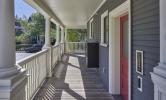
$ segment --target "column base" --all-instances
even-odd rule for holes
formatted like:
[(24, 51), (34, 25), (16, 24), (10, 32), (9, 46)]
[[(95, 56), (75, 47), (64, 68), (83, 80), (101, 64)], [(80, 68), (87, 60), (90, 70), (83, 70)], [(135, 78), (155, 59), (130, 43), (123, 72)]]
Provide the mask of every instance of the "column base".
[(13, 67), (0, 68), (0, 78), (8, 77), (16, 74), (21, 70), (21, 67), (17, 66)]
[(154, 84), (154, 100), (166, 100), (166, 64), (160, 63), (159, 66), (155, 67), (153, 72), (151, 72), (151, 77)]
[(26, 97), (25, 86), (27, 82), (27, 78), (26, 71), (25, 69), (20, 69), (18, 73), (9, 77), (1, 78), (0, 79), (0, 100), (25, 100)]

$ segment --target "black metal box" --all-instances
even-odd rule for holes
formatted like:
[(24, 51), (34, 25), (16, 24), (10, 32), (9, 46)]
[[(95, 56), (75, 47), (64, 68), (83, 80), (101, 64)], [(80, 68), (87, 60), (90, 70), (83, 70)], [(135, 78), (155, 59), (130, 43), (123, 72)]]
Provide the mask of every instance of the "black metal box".
[(99, 43), (97, 42), (92, 41), (88, 41), (87, 44), (87, 58), (88, 56), (87, 60), (88, 58), (88, 62), (87, 65), (88, 63), (88, 68), (99, 68)]

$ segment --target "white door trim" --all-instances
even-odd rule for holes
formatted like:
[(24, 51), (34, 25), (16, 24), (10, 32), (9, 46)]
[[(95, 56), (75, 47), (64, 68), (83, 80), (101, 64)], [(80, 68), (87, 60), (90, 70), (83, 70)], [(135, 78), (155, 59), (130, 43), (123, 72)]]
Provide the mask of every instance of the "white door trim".
[(120, 94), (120, 17), (126, 14), (128, 14), (129, 18), (129, 50), (128, 52), (129, 56), (129, 60), (128, 65), (129, 63), (129, 69), (128, 73), (129, 77), (128, 79), (129, 79), (128, 85), (129, 89), (128, 88), (129, 92), (129, 100), (131, 100), (131, 68), (131, 17), (130, 0), (128, 0), (122, 4), (109, 13), (109, 93), (114, 94)]

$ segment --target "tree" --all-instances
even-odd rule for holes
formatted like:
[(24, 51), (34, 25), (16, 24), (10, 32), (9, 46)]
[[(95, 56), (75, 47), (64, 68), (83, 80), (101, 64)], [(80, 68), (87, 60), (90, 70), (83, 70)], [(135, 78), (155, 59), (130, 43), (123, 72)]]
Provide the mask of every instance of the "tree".
[(86, 35), (86, 33), (87, 31), (83, 29), (69, 29), (68, 32), (67, 38), (69, 42), (76, 42), (85, 41)]
[(32, 14), (28, 20), (30, 30), (30, 34), (31, 36), (35, 36), (44, 35), (45, 31), (45, 21), (44, 16), (39, 13), (36, 13)]
[(26, 33), (22, 34), (20, 36), (16, 36), (16, 42), (26, 44), (30, 43), (29, 42), (29, 35)]
[(44, 35), (45, 31), (45, 21), (44, 16), (39, 13), (34, 13), (28, 18), (25, 16), (21, 17), (23, 18), (18, 18), (18, 16), (16, 16), (16, 21), (20, 23), (21, 23), (21, 26), (25, 29), (23, 29), (26, 34), (31, 37), (31, 43), (36, 43), (38, 41), (39, 37)]

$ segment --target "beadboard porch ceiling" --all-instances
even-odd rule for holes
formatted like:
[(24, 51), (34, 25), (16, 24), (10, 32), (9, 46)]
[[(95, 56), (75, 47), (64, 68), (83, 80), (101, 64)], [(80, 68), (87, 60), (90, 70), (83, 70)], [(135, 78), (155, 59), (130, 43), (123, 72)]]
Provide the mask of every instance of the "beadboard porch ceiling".
[(101, 3), (105, 1), (106, 0), (40, 0), (40, 1), (43, 5), (47, 6), (49, 10), (55, 14), (64, 25), (68, 28), (87, 28), (87, 24), (86, 26), (88, 20), (95, 11), (101, 4)]

